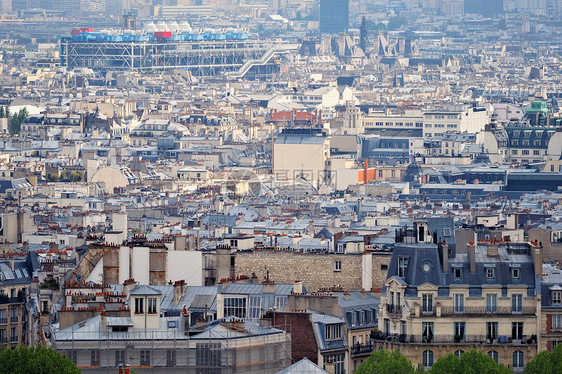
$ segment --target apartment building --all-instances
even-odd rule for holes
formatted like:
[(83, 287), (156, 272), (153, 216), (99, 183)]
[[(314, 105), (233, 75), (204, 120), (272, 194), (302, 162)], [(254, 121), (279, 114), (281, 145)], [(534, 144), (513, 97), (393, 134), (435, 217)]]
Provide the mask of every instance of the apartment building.
[(417, 110), (413, 111), (406, 110), (403, 115), (390, 114), (390, 111), (382, 112), (372, 112), (364, 116), (364, 128), (367, 130), (403, 130), (414, 129), (418, 130), (419, 136), (424, 136), (423, 127), (424, 129), (423, 123), (424, 117), (422, 111)]
[(506, 127), (505, 129), (508, 141), (503, 143), (504, 147), (500, 146), (505, 156), (505, 161), (510, 162), (514, 162), (526, 164), (536, 162), (540, 162), (548, 158), (549, 141), (556, 132), (556, 128), (548, 127)]
[(484, 130), (485, 126), (489, 121), (489, 114), (486, 108), (468, 105), (452, 105), (434, 109), (429, 109), (422, 111), (406, 111), (401, 115), (393, 115), (388, 111), (384, 113), (369, 113), (364, 118), (364, 126), (366, 131), (391, 130), (418, 130), (419, 136), (428, 137), (441, 137), (445, 132), (470, 133), (477, 133)]
[(546, 350), (550, 352), (562, 341), (562, 274), (559, 262), (555, 261), (556, 262), (543, 264), (543, 278), (541, 284), (541, 309), (540, 320), (541, 324), (540, 337), (541, 336), (539, 350), (541, 351)]
[(273, 173), (283, 176), (290, 181), (299, 178), (304, 178), (315, 186), (319, 186), (321, 182), (328, 178), (328, 161), (330, 158), (330, 137), (324, 132), (317, 129), (285, 129), (279, 134), (278, 134), (273, 145)]
[[(380, 288), (385, 280), (388, 265), (391, 258), (388, 252), (340, 253), (335, 253), (328, 251), (303, 252), (299, 250), (289, 250), (277, 248), (235, 252), (233, 263), (234, 276), (248, 275), (253, 273), (260, 279), (268, 278), (276, 282), (289, 284), (297, 280), (302, 280), (309, 290), (317, 291), (339, 285), (344, 289), (353, 290)], [(316, 269), (312, 273), (311, 269)]]
[(450, 353), (458, 355), (473, 348), (479, 349), (497, 361), (516, 371), (522, 371), (525, 364), (537, 355), (537, 344), (541, 344), (538, 318), (541, 314), (540, 289), (539, 280), (542, 273), (541, 247), (533, 243), (514, 243), (509, 241), (491, 240), (468, 244), (466, 253), (459, 253), (451, 249), (445, 241), (434, 243), (433, 233), (425, 222), (415, 222), (412, 229), (399, 232), (389, 268), (388, 277), (382, 292), (379, 314), (379, 329), (373, 334), (374, 348), (399, 349), (415, 364), (429, 369), (437, 359)]
[[(274, 373), (290, 365), (291, 349), (289, 335), (284, 331), (270, 327), (263, 327), (258, 323), (232, 317), (210, 322), (202, 321), (192, 322), (187, 308), (180, 309), (182, 299), (175, 299), (173, 294), (151, 286), (139, 285), (129, 292), (130, 316), (110, 317), (104, 313), (59, 330), (53, 330), (51, 341), (52, 347), (58, 351), (64, 353), (85, 373), (104, 373), (126, 364), (133, 366), (138, 373), (161, 373), (176, 372), (179, 368), (186, 373), (210, 372), (215, 373)], [(178, 308), (162, 308), (174, 304)]]
[(6, 347), (13, 348), (22, 343), (29, 343), (28, 328), (29, 318), (26, 303), (28, 302), (31, 283), (31, 275), (25, 261), (17, 260), (0, 261), (0, 344)]
[[(185, 237), (177, 236), (168, 236), (161, 240), (152, 241), (141, 235), (134, 236), (123, 245), (111, 244), (106, 243), (123, 243), (126, 237), (122, 230), (105, 232), (105, 243), (92, 243), (88, 252), (80, 260), (76, 267), (68, 276), (67, 280), (71, 282), (82, 280), (89, 282), (111, 284), (121, 284), (127, 280), (134, 279), (141, 284), (164, 284), (171, 280), (179, 280), (184, 278), (186, 274), (190, 274), (189, 285), (200, 286), (204, 284), (203, 265), (203, 253), (199, 251), (193, 251), (181, 250), (185, 244)], [(126, 223), (122, 226), (126, 231)]]
[(489, 121), (489, 113), (485, 108), (481, 107), (466, 105), (452, 105), (435, 110), (424, 111), (423, 115), (424, 131), (424, 136), (429, 137), (441, 136), (444, 132), (476, 133), (483, 131), (485, 126)]
[(353, 373), (363, 361), (369, 357), (373, 350), (373, 346), (370, 341), (370, 334), (377, 322), (377, 315), (379, 299), (367, 291), (356, 291), (344, 292), (340, 289), (331, 289), (320, 292), (304, 293), (294, 292), (290, 294), (284, 311), (271, 311), (266, 314), (266, 318), (271, 322), (272, 326), (291, 332), (293, 349), (293, 359), (297, 361), (304, 357), (311, 359), (330, 373), (334, 374)]
[(556, 127), (538, 126), (532, 126), (516, 125), (518, 126), (495, 127), (491, 127), (482, 134), (484, 148), (490, 155), (493, 161), (525, 164), (545, 161), (551, 159), (558, 159), (560, 156), (560, 146), (562, 138)]

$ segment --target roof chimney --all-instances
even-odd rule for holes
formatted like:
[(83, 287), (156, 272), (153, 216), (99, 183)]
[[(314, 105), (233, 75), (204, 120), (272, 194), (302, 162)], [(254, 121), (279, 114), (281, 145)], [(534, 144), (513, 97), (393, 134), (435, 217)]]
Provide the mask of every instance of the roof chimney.
[(543, 262), (542, 247), (536, 244), (530, 243), (531, 249), (531, 254), (533, 259), (534, 265), (534, 270), (535, 276), (540, 276), (542, 280), (542, 266)]
[(124, 281), (124, 290), (123, 288), (124, 293), (127, 298), (129, 297), (129, 292), (137, 286), (137, 282), (132, 278)]
[(174, 305), (177, 305), (179, 301), (183, 296), (186, 288), (185, 280), (179, 280), (174, 283), (173, 288), (174, 293), (173, 296), (173, 301)]
[(487, 255), (490, 256), (496, 257), (499, 256), (498, 245), (498, 244), (492, 241), (493, 242), (488, 243), (487, 248)]
[(469, 244), (467, 247), (468, 254), (470, 262), (470, 272), (475, 274), (476, 270), (475, 249), (475, 245), (473, 242), (469, 242)]
[(448, 246), (446, 242), (447, 241), (443, 241), (441, 248), (442, 254), (441, 252), (442, 262), (443, 272), (447, 273), (448, 271)]
[(296, 294), (303, 294), (303, 283), (301, 280), (297, 280), (296, 282), (295, 280), (293, 291)]

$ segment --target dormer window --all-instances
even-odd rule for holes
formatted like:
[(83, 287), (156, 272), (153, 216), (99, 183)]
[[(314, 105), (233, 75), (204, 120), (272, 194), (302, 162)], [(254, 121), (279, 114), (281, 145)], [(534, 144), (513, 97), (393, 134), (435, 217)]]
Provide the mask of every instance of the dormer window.
[(552, 291), (552, 300), (553, 304), (558, 304), (562, 303), (562, 291)]
[(143, 298), (135, 298), (135, 314), (144, 314), (144, 302)]
[(561, 304), (562, 302), (562, 288), (559, 284), (555, 284), (548, 288), (550, 289), (551, 295), (551, 303), (554, 304)]
[(155, 298), (149, 297), (147, 301), (148, 307), (148, 311), (147, 309), (148, 314), (156, 314), (157, 312), (157, 299)]
[(495, 267), (491, 266), (486, 266), (486, 276), (487, 280), (494, 280), (495, 278)]
[(453, 268), (454, 278), (456, 280), (462, 280), (462, 267), (455, 267)]
[(516, 267), (514, 267), (511, 269), (512, 279), (519, 279), (520, 277), (520, 268)]
[(399, 257), (398, 260), (398, 277), (405, 278), (407, 271), (408, 261), (408, 257)]
[(339, 324), (329, 324), (325, 326), (326, 335), (326, 339), (327, 341), (332, 340), (340, 340), (342, 337), (341, 329), (341, 325)]

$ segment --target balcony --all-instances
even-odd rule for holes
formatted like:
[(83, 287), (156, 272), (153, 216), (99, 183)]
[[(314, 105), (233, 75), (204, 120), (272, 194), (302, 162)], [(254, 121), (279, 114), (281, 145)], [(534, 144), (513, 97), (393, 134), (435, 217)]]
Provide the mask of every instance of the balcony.
[(7, 322), (7, 318), (5, 317), (1, 318), (0, 319), (0, 324), (6, 324)]
[(406, 343), (408, 338), (408, 336), (404, 334), (391, 334), (382, 332), (382, 331), (377, 330), (370, 333), (371, 340), (382, 341), (396, 341), (402, 343)]
[(465, 345), (469, 344), (488, 345), (523, 345), (536, 344), (536, 336), (523, 336), (522, 339), (513, 339), (509, 336), (504, 335), (491, 338), (484, 335), (466, 335), (461, 339), (457, 339), (452, 335), (432, 335), (425, 337), (421, 335), (387, 334), (377, 331), (371, 334), (371, 339), (377, 341), (385, 341), (400, 344), (404, 343), (411, 344), (430, 344)]
[(7, 342), (7, 337), (3, 336), (1, 337), (0, 338), (0, 344), (6, 344)]
[(11, 343), (17, 343), (18, 341), (18, 337), (16, 336), (11, 336)]
[(13, 323), (17, 323), (18, 321), (18, 316), (13, 316), (10, 318), (10, 322)]
[(388, 304), (386, 306), (386, 310), (387, 314), (396, 316), (397, 315), (402, 315), (402, 309), (400, 305), (396, 305)]
[(6, 304), (19, 303), (23, 303), (26, 301), (24, 296), (22, 295), (20, 295), (16, 297), (9, 297), (6, 295), (0, 295), (0, 304)]
[(441, 316), (461, 315), (470, 316), (495, 315), (505, 316), (518, 315), (536, 315), (536, 306), (527, 306), (522, 308), (521, 311), (513, 311), (511, 306), (500, 306), (496, 307), (495, 311), (489, 311), (486, 306), (466, 306), (463, 311), (455, 311), (455, 308), (451, 306), (441, 306)]
[(357, 344), (353, 346), (352, 345), (351, 354), (354, 355), (370, 354), (372, 353), (374, 348), (373, 344)]

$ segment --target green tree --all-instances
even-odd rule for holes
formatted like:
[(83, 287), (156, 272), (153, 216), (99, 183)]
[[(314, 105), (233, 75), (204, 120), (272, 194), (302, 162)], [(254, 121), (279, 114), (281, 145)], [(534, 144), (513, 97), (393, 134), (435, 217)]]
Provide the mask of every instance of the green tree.
[(562, 373), (562, 345), (557, 345), (554, 350), (550, 353), (546, 351), (541, 352), (533, 359), (529, 361), (525, 367), (524, 374), (549, 374)]
[(452, 373), (459, 374), (473, 374), (477, 373), (486, 374), (508, 374), (512, 373), (508, 368), (495, 362), (491, 357), (478, 350), (473, 349), (464, 353), (459, 357), (453, 354), (452, 353), (437, 360), (429, 371), (430, 374), (448, 374)]
[(55, 173), (51, 174), (48, 174), (47, 177), (47, 181), (52, 182), (58, 182), (59, 180), (59, 175)]
[(4, 110), (4, 114), (5, 118), (10, 118), (10, 111), (8, 106), (5, 106)]
[(381, 22), (377, 23), (372, 20), (366, 20), (365, 24), (368, 30), (377, 31), (381, 31), (386, 29), (386, 25), (385, 24)]
[(401, 28), (403, 26), (407, 24), (407, 20), (405, 18), (396, 16), (389, 19), (387, 27), (389, 31), (397, 30)]
[(82, 180), (83, 178), (82, 173), (78, 171), (70, 172), (72, 171), (63, 171), (61, 174), (61, 179), (59, 180), (66, 182), (77, 182)]
[(390, 352), (383, 349), (372, 353), (370, 357), (359, 366), (355, 373), (356, 374), (385, 374), (389, 373), (398, 374), (415, 374), (416, 370), (410, 361), (401, 353), (397, 350)]
[(2, 106), (0, 106), (0, 118), (4, 118), (4, 107)]
[(0, 352), (0, 374), (25, 374), (29, 373), (40, 374), (79, 374), (80, 370), (72, 363), (68, 357), (57, 352), (50, 348), (46, 348), (40, 345), (36, 347), (29, 347), (24, 345), (20, 345), (14, 349), (7, 348)]
[(24, 122), (28, 115), (28, 111), (25, 107), (19, 110), (19, 112), (14, 114), (10, 119), (10, 133), (13, 134), (17, 134), (20, 132), (21, 128), (21, 124)]

